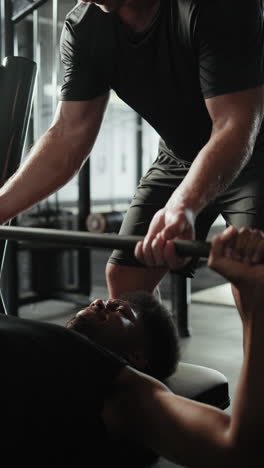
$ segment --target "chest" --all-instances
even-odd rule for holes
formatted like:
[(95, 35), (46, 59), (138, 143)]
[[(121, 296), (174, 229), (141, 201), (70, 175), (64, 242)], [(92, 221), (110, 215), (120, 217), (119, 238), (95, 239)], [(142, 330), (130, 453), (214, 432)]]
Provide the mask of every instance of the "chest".
[(170, 16), (164, 16), (152, 31), (139, 39), (134, 41), (121, 30), (116, 31), (116, 37), (111, 68), (110, 84), (119, 96), (123, 100), (141, 114), (145, 112), (147, 106), (151, 109), (155, 102), (170, 101), (179, 105), (189, 105), (193, 102), (201, 99), (198, 60), (193, 50), (183, 40), (176, 27), (172, 25)]

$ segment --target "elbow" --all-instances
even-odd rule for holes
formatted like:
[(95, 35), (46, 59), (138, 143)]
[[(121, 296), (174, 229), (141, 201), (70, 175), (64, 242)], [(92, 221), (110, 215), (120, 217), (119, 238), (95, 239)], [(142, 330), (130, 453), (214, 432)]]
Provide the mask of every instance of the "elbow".
[(262, 460), (263, 454), (263, 440), (259, 441), (261, 440), (260, 434), (256, 437), (250, 440), (250, 435), (246, 436), (242, 438), (231, 437), (228, 441), (223, 452), (222, 466), (224, 466), (227, 468), (247, 468), (253, 464), (254, 464), (255, 460)]

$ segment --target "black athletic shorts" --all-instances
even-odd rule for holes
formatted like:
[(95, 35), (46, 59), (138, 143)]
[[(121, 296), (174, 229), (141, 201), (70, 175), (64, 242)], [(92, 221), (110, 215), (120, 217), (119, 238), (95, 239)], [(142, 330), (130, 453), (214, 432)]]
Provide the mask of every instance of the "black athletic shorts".
[[(243, 227), (257, 228), (264, 230), (264, 212), (263, 208), (264, 192), (264, 155), (260, 151), (255, 153), (251, 160), (231, 186), (223, 193), (216, 197), (199, 215), (196, 220), (196, 240), (206, 240), (210, 228), (220, 213), (225, 220), (227, 225), (234, 225), (238, 228)], [(143, 235), (147, 233), (150, 222), (154, 214), (163, 207), (188, 172), (191, 163), (176, 158), (174, 154), (170, 152), (161, 140), (159, 147), (159, 155), (145, 175), (141, 179), (121, 227), (120, 234), (125, 235)], [(145, 268), (134, 256), (133, 250), (129, 251), (114, 250), (109, 259), (109, 263)], [(196, 257), (180, 272), (186, 276), (193, 277), (199, 258)]]

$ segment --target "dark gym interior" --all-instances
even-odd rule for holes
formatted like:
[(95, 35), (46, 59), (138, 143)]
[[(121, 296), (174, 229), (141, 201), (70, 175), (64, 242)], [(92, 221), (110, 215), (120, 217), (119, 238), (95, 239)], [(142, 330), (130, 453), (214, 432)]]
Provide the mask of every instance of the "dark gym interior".
[[(11, 223), (16, 226), (60, 229), (99, 233), (117, 233), (139, 179), (152, 160), (156, 157), (158, 137), (153, 128), (124, 103), (113, 92), (99, 137), (90, 157), (77, 176), (55, 194), (17, 217)], [(35, 244), (29, 241), (7, 242), (1, 240), (1, 250), (5, 250), (4, 263), (1, 269), (2, 296), (6, 311), (10, 315), (63, 325), (72, 314), (97, 297), (106, 297), (105, 266), (111, 249), (91, 249), (63, 248)], [(242, 359), (241, 338), (241, 326), (228, 284), (217, 274), (208, 269), (206, 260), (201, 260), (195, 277), (191, 280), (182, 281), (173, 273), (167, 275), (160, 285), (161, 299), (172, 312), (179, 327), (181, 347), (181, 361), (199, 366), (204, 366), (221, 372), (227, 378), (230, 403), (224, 411), (230, 413)], [(63, 72), (59, 58), (58, 45), (65, 15), (77, 3), (72, 0), (38, 0), (33, 2), (28, 0), (1, 0), (1, 63), (6, 57), (17, 56), (34, 61), (37, 65), (37, 72), (25, 143), (21, 151), (21, 160), (26, 157), (31, 147), (50, 124), (56, 108)], [(210, 237), (224, 228), (224, 221), (219, 217), (210, 231)], [(170, 468), (179, 466), (160, 458), (155, 468)]]

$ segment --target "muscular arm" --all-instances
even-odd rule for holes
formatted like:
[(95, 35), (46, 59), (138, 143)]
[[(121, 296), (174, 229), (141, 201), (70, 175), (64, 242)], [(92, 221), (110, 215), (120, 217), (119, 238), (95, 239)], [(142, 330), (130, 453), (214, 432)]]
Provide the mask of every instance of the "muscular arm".
[(78, 102), (67, 101), (59, 103), (53, 123), (44, 135), (40, 138), (23, 164), (0, 190), (0, 222), (4, 223), (23, 211), (50, 195), (64, 185), (75, 175), (90, 152), (97, 136), (108, 100), (108, 94), (90, 101)]
[(217, 194), (225, 190), (234, 180), (250, 158), (258, 131), (262, 122), (264, 105), (264, 87), (259, 87), (251, 90), (214, 97), (206, 100), (206, 105), (212, 121), (212, 132), (209, 140), (199, 153), (194, 161), (188, 174), (180, 186), (174, 193), (166, 205), (172, 208), (178, 204), (193, 211), (196, 216), (207, 204), (211, 200), (215, 198)]
[(224, 191), (234, 180), (250, 158), (263, 117), (264, 103), (264, 87), (258, 87), (246, 91), (217, 96), (206, 100), (206, 104), (212, 121), (212, 132), (209, 140), (196, 157), (190, 169), (179, 187), (175, 190), (165, 206), (154, 215), (144, 242), (136, 244), (135, 254), (138, 259), (149, 266), (158, 265), (165, 265), (171, 269), (180, 268), (188, 260), (176, 257), (175, 250), (173, 243), (165, 241), (175, 238), (193, 239), (194, 233), (195, 218), (204, 207), (220, 193)]
[(192, 32), (194, 41), (198, 43), (199, 57), (199, 73), (201, 90), (205, 98), (205, 103), (212, 122), (212, 131), (209, 140), (199, 153), (189, 173), (179, 191), (183, 198), (183, 203), (196, 214), (204, 208), (206, 204), (230, 185), (250, 158), (257, 134), (263, 118), (264, 98), (262, 58), (263, 52), (263, 8), (258, 0), (233, 0), (228, 9), (224, 8), (221, 1), (210, 2), (201, 6), (197, 15), (192, 17), (196, 24)]

